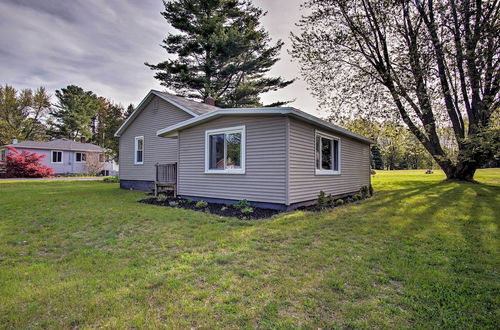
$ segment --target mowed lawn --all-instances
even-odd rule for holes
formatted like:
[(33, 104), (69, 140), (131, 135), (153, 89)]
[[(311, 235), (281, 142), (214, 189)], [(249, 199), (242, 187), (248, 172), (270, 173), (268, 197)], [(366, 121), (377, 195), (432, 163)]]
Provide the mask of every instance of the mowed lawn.
[(372, 199), (318, 213), (298, 211), (279, 215), (266, 220), (242, 221), (192, 211), (138, 204), (144, 193), (117, 189), (119, 185), (99, 182), (30, 182), (0, 183), (0, 328), (80, 328), (99, 327), (122, 328), (136, 327), (195, 328), (353, 328), (363, 327), (386, 328), (497, 328), (500, 320), (500, 244), (498, 228), (500, 221), (500, 169), (478, 170), (476, 178), (481, 184), (442, 182), (443, 174), (424, 175), (425, 170), (409, 171), (379, 172), (372, 178), (376, 194)]

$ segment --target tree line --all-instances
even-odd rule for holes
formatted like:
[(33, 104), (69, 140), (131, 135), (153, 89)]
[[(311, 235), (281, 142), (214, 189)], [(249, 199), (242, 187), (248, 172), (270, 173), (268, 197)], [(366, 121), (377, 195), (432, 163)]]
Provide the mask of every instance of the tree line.
[(133, 108), (131, 104), (127, 109), (105, 97), (99, 96), (76, 85), (70, 85), (55, 92), (56, 102), (52, 104), (51, 97), (44, 87), (18, 90), (10, 85), (0, 86), (0, 145), (10, 144), (14, 138), (20, 141), (32, 140), (37, 141), (44, 141), (56, 138), (65, 138), (76, 141), (92, 143), (108, 149), (113, 157), (117, 157), (119, 150), (118, 139), (113, 135)]
[[(430, 0), (375, 1), (371, 0), (308, 0), (303, 4), (308, 13), (296, 24), (302, 31), (291, 35), (292, 47), (290, 54), (298, 61), (301, 72), (321, 107), (329, 109), (330, 120), (377, 141), (373, 151), (374, 166), (389, 168), (426, 168), (436, 165), (443, 169), (448, 179), (473, 180), (475, 170), (500, 159), (499, 93), (500, 89), (500, 1)], [(246, 0), (172, 0), (164, 3), (165, 10), (161, 12), (171, 28), (161, 44), (166, 60), (156, 64), (145, 63), (163, 86), (177, 94), (203, 101), (210, 96), (218, 107), (246, 107), (265, 106), (260, 99), (261, 94), (282, 89), (294, 82), (278, 76), (268, 76), (284, 44), (281, 40), (272, 43), (269, 34), (260, 24), (266, 12)], [(50, 137), (82, 138), (118, 152), (118, 142), (112, 135), (125, 116), (123, 107), (76, 86), (68, 86), (56, 92), (57, 104), (51, 105), (44, 89), (17, 91), (7, 86), (1, 90), (0, 143), (15, 137), (22, 139), (39, 139)], [(283, 99), (267, 106), (278, 106), (291, 102)]]

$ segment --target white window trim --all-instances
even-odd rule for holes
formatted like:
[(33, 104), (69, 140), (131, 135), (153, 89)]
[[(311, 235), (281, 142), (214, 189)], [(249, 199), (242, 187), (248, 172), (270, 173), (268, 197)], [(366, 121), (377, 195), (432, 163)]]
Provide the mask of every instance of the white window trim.
[[(75, 163), (86, 163), (86, 161), (80, 160), (82, 161), (77, 161), (77, 156), (76, 156), (78, 153), (82, 154), (82, 157), (84, 153), (85, 155), (85, 152), (75, 152), (75, 159)], [(83, 159), (83, 157), (80, 158)]]
[[(341, 173), (341, 153), (342, 155), (341, 146), (341, 138), (336, 136), (319, 131), (315, 131), (314, 142), (314, 162), (315, 174), (318, 175), (340, 175)], [(316, 153), (318, 149), (317, 142), (317, 138), (318, 136), (338, 141), (338, 169), (337, 171), (333, 169), (331, 170), (318, 169), (316, 163)], [(321, 160), (322, 155), (320, 151), (320, 165), (322, 162), (322, 158)], [(334, 165), (332, 162), (332, 168)], [(332, 161), (333, 162), (333, 158)]]
[[(134, 140), (134, 164), (137, 165), (143, 165), (144, 163), (144, 148), (145, 150), (144, 136), (136, 136)], [(138, 141), (138, 140), (142, 139), (142, 161), (140, 162), (137, 161)]]
[[(245, 174), (246, 166), (246, 126), (238, 126), (236, 127), (224, 128), (220, 129), (206, 130), (205, 133), (205, 174)], [(222, 133), (228, 134), (235, 133), (241, 133), (241, 169), (210, 169), (209, 144), (209, 135), (223, 134)], [(224, 162), (226, 158), (227, 149), (225, 146), (224, 151)]]
[[(54, 164), (63, 164), (63, 162), (64, 152), (59, 150), (51, 150), (51, 163)], [(60, 152), (61, 154), (61, 161), (59, 162), (54, 162), (53, 159), (53, 153), (55, 152)]]

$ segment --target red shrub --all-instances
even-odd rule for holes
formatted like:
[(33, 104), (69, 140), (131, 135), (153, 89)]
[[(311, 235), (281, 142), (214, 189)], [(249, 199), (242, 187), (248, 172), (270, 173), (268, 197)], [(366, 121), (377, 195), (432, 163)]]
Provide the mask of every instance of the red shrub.
[(39, 155), (36, 153), (23, 150), (24, 151), (20, 152), (16, 148), (9, 146), (6, 147), (10, 150), (9, 151), (6, 157), (6, 177), (44, 177), (51, 176), (55, 173), (53, 169), (41, 164), (41, 160), (46, 156), (44, 155)]

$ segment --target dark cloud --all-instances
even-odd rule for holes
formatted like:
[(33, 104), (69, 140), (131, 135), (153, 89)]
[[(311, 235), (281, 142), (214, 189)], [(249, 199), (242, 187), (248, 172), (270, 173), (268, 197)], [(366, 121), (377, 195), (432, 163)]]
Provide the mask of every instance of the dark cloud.
[[(162, 0), (109, 0), (105, 1), (93, 0), (66, 1), (62, 0), (0, 0), (0, 84), (11, 84), (18, 88), (35, 88), (42, 85), (52, 92), (69, 84), (75, 84), (126, 105), (131, 102), (137, 104), (149, 89), (162, 87), (153, 77), (153, 72), (145, 66), (144, 62), (156, 63), (165, 59), (166, 54), (159, 44), (169, 31), (168, 24), (159, 13), (163, 8)], [(291, 29), (300, 16), (299, 9), (300, 0), (284, 0), (274, 1), (254, 0), (255, 4), (269, 12), (263, 23), (275, 40), (282, 39), (289, 46), (288, 36)], [(298, 99), (292, 105), (313, 113), (316, 105), (306, 90), (306, 86), (301, 80), (286, 89), (264, 96), (264, 101), (270, 103), (278, 99)], [(282, 59), (273, 70), (272, 74), (281, 75), (289, 79), (298, 76), (297, 64), (291, 62), (285, 48), (282, 52)]]

